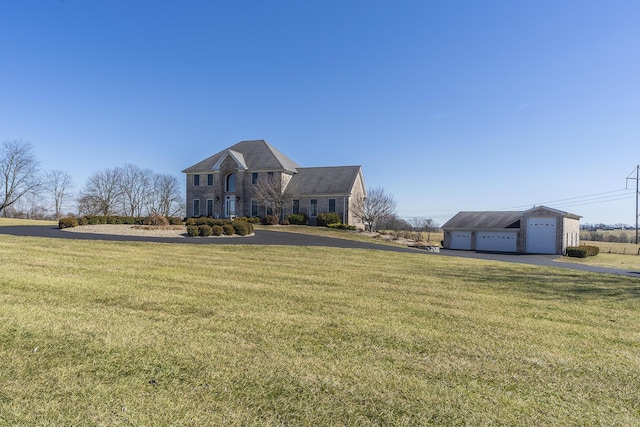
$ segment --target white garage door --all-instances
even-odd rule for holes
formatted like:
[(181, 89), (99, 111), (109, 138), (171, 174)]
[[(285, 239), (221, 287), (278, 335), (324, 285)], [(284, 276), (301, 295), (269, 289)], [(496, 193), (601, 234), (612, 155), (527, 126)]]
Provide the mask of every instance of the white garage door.
[(476, 239), (476, 250), (481, 251), (514, 252), (517, 252), (517, 232), (478, 232)]
[(526, 253), (552, 254), (556, 254), (556, 244), (557, 218), (547, 217), (532, 217), (527, 219), (526, 248)]
[(471, 250), (471, 231), (455, 231), (451, 233), (451, 249), (467, 250)]

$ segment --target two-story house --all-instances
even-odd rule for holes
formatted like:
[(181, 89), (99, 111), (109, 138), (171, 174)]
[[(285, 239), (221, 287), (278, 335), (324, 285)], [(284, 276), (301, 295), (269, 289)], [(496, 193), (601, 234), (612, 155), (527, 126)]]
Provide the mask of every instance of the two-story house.
[(292, 198), (284, 207), (284, 215), (291, 213), (305, 213), (313, 224), (318, 214), (324, 212), (336, 212), (345, 224), (361, 226), (353, 213), (353, 204), (367, 195), (361, 166), (302, 167), (263, 140), (242, 141), (207, 158), (182, 171), (186, 176), (186, 199), (187, 215), (192, 217), (205, 216), (220, 218), (228, 218), (236, 216), (257, 217), (269, 214), (267, 207), (260, 204), (256, 198), (253, 190), (260, 179), (264, 177), (274, 178), (282, 183), (283, 192), (287, 187), (294, 189)]

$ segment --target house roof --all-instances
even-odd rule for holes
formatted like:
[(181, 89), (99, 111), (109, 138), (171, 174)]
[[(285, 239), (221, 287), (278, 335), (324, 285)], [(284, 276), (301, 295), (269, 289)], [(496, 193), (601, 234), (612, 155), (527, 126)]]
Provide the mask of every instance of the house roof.
[(518, 211), (464, 211), (458, 213), (441, 227), (444, 228), (463, 228), (467, 229), (486, 228), (519, 228), (519, 222), (522, 212)]
[(251, 140), (247, 141), (241, 141), (234, 145), (213, 155), (202, 161), (193, 165), (182, 171), (184, 173), (205, 173), (213, 170), (217, 170), (224, 159), (228, 156), (232, 157), (242, 169), (281, 170), (292, 172), (296, 172), (299, 167), (299, 165), (265, 141), (263, 140)]
[(297, 173), (293, 175), (289, 184), (296, 192), (302, 195), (341, 194), (348, 194), (352, 192), (353, 187), (361, 172), (361, 166), (338, 166), (334, 167), (323, 167), (297, 168)]

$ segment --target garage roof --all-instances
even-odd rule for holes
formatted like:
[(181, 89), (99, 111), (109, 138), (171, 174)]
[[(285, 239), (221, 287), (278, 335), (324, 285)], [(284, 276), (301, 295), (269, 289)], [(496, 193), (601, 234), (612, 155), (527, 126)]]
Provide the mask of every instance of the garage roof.
[(442, 228), (453, 229), (489, 229), (512, 228), (520, 228), (520, 219), (522, 212), (518, 211), (464, 211), (457, 214), (443, 225)]

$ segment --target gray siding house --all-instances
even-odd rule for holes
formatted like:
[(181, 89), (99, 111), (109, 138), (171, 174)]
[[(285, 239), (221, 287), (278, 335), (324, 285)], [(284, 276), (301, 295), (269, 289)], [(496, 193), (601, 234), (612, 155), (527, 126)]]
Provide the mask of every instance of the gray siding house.
[(579, 224), (580, 216), (543, 206), (539, 206), (525, 211), (478, 211), (460, 212), (443, 225), (444, 237), (443, 245), (445, 249), (540, 254), (564, 254), (568, 246), (579, 246)]
[(252, 188), (262, 177), (272, 177), (281, 181), (284, 189), (289, 186), (295, 190), (295, 196), (284, 208), (284, 215), (291, 213), (305, 213), (312, 224), (319, 213), (326, 212), (336, 212), (345, 224), (361, 226), (353, 213), (353, 205), (358, 198), (367, 196), (361, 166), (306, 167), (302, 167), (279, 151), (264, 140), (252, 140), (239, 142), (183, 170), (186, 175), (186, 199), (187, 215), (192, 217), (205, 216), (220, 218), (228, 218), (236, 216), (256, 217), (267, 215), (267, 208), (254, 198)]

